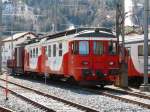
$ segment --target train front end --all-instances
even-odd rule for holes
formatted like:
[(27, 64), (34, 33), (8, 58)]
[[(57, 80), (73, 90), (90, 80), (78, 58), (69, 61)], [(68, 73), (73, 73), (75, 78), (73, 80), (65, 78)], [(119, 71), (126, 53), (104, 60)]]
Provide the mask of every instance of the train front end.
[(90, 31), (81, 33), (74, 38), (75, 39), (71, 41), (69, 46), (70, 50), (69, 57), (69, 71), (78, 82), (83, 85), (100, 85), (104, 86), (105, 85), (112, 84), (115, 80), (119, 73), (119, 62), (118, 47), (117, 38), (111, 33), (109, 32), (99, 31), (98, 32), (94, 31), (88, 32)]

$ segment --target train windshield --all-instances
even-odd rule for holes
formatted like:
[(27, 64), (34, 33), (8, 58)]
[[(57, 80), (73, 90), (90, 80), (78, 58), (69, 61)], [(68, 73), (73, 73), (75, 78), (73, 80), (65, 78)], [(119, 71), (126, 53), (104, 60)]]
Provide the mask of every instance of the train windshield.
[(102, 55), (104, 50), (103, 47), (103, 42), (98, 41), (94, 41), (94, 54), (98, 55)]
[(117, 54), (117, 43), (115, 42), (110, 41), (108, 44), (108, 48), (109, 54), (113, 55)]
[(89, 42), (87, 41), (79, 41), (79, 54), (82, 55), (88, 55), (89, 53)]

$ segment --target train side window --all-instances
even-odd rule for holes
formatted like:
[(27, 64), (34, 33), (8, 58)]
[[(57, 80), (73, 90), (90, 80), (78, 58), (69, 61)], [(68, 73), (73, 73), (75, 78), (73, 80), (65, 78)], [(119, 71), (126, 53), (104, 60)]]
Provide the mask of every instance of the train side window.
[(56, 44), (54, 44), (53, 47), (53, 57), (57, 56), (56, 55)]
[(94, 44), (94, 54), (98, 55), (102, 55), (104, 51), (104, 49), (103, 42), (97, 41), (95, 41)]
[(38, 48), (36, 48), (36, 57), (38, 57)]
[(51, 45), (49, 45), (48, 48), (48, 57), (51, 57)]
[(59, 56), (62, 56), (62, 43), (59, 43)]
[(128, 47), (126, 49), (126, 56), (131, 56), (131, 49), (132, 48)]
[(32, 48), (30, 51), (30, 56), (32, 59)]
[(35, 48), (33, 48), (33, 58), (35, 58)]
[(47, 56), (48, 52), (47, 54), (48, 50), (46, 45), (45, 48), (45, 53)]
[(73, 41), (75, 42), (72, 42), (72, 54), (76, 54), (75, 55), (79, 53), (79, 46), (77, 41)]
[(143, 45), (139, 45), (138, 48), (138, 56), (143, 56), (144, 54), (144, 52)]

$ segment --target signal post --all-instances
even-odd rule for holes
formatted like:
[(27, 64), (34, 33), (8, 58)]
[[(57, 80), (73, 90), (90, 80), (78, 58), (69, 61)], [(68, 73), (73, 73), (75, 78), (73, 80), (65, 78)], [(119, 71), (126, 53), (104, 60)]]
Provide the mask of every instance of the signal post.
[(143, 91), (150, 91), (150, 84), (148, 82), (148, 66), (149, 68), (148, 64), (149, 66), (148, 59), (148, 33), (149, 35), (148, 28), (148, 24), (149, 10), (149, 0), (145, 0), (144, 3), (144, 79), (143, 83), (140, 87), (140, 90)]

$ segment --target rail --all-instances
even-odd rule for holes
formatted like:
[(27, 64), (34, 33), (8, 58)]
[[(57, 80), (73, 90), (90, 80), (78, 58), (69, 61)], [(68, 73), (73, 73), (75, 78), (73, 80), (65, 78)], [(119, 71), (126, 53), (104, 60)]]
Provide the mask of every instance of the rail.
[[(25, 101), (26, 101), (38, 108), (41, 109), (45, 110), (47, 112), (57, 112), (53, 110), (48, 108), (49, 107), (47, 107), (32, 100), (16, 92), (12, 90), (7, 88), (9, 92), (10, 92), (14, 95), (24, 100)], [(6, 89), (6, 87), (0, 85), (1, 88)], [(1, 111), (0, 110), (0, 112), (1, 112)], [(5, 112), (5, 111), (4, 110), (4, 112)]]
[(110, 89), (100, 90), (96, 90), (87, 88), (83, 88), (83, 89), (88, 91), (91, 92), (102, 95), (116, 99), (129, 103), (135, 104), (145, 108), (150, 109), (150, 104), (148, 104), (137, 101), (126, 98), (124, 98), (120, 96), (115, 95), (110, 93), (110, 91), (112, 91), (116, 92), (130, 95), (141, 98), (148, 99), (149, 101), (150, 97), (148, 96), (142, 95), (134, 93), (131, 93), (126, 91), (116, 90)]
[[(24, 86), (10, 81), (8, 81), (8, 83), (13, 84), (17, 86), (31, 91), (35, 92), (40, 95), (50, 98), (51, 98), (60, 102), (64, 103), (73, 107), (77, 108), (86, 112), (99, 112), (97, 110), (84, 106), (70, 101), (57, 97), (46, 93), (42, 92), (38, 90), (37, 90), (27, 87)], [(0, 80), (5, 81), (7, 80), (0, 78)], [(52, 111), (47, 111), (50, 112)]]
[(0, 112), (12, 112), (14, 111), (7, 108), (0, 106)]

